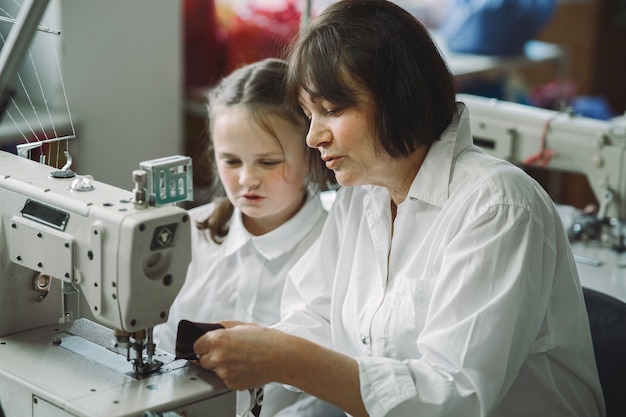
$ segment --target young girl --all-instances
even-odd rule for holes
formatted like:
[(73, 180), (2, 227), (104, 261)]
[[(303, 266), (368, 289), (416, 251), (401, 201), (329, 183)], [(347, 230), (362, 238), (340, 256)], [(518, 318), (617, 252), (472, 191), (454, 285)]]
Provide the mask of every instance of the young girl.
[(183, 319), (198, 322), (215, 322), (230, 318), (267, 325), (279, 321), (282, 290), (286, 273), (318, 236), (326, 216), (319, 197), (319, 192), (327, 174), (317, 155), (305, 143), (307, 122), (301, 110), (286, 101), (283, 86), (287, 63), (277, 59), (267, 59), (238, 69), (221, 81), (208, 95), (208, 116), (209, 153), (226, 196), (189, 211), (194, 225), (192, 236), (192, 257), (185, 283), (170, 310), (168, 322), (154, 329), (157, 348), (174, 354), (178, 322)]

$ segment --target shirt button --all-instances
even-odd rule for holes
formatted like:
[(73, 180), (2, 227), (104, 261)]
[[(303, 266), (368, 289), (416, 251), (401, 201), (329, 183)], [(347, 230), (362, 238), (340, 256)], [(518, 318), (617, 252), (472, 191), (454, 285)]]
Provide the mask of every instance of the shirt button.
[(361, 339), (362, 344), (367, 345), (369, 342), (369, 338), (365, 336), (362, 336)]

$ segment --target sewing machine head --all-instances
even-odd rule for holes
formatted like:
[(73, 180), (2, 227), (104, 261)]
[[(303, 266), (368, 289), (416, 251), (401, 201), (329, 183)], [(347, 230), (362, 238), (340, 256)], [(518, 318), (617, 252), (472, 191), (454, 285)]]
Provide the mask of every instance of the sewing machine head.
[[(0, 154), (0, 337), (55, 323), (70, 316), (84, 316), (115, 330), (118, 342), (138, 352), (135, 359), (137, 373), (147, 373), (141, 352), (146, 347), (149, 357), (154, 350), (150, 328), (167, 320), (169, 309), (183, 283), (190, 260), (190, 222), (186, 211), (170, 203), (191, 197), (190, 162), (184, 156), (145, 162), (143, 169), (135, 173), (136, 184), (134, 194), (85, 177), (54, 178), (54, 168), (4, 152)], [(73, 312), (71, 304), (66, 302), (71, 292), (79, 292), (89, 312)], [(145, 191), (148, 184), (155, 184), (158, 196)], [(164, 205), (157, 208), (155, 200)], [(55, 281), (61, 288), (55, 290)]]
[(489, 153), (519, 165), (536, 165), (549, 170), (580, 173), (586, 176), (599, 205), (597, 212), (576, 222), (570, 231), (571, 239), (591, 239), (602, 245), (620, 251), (625, 250), (623, 225), (626, 220), (626, 134), (624, 127), (613, 123), (540, 108), (464, 94), (457, 97), (469, 107), (471, 127), (475, 143)]

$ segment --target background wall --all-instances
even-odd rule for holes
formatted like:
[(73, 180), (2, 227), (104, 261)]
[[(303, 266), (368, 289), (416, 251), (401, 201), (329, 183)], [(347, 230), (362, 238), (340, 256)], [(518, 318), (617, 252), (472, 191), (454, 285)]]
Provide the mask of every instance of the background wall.
[(127, 189), (132, 188), (131, 174), (140, 161), (182, 153), (182, 71), (181, 44), (182, 22), (179, 2), (168, 0), (57, 0), (56, 5), (59, 9), (62, 34), (62, 65), (65, 84), (71, 107), (79, 121), (79, 136), (74, 146), (77, 172), (93, 174), (96, 179)]
[[(73, 162), (72, 169), (80, 174), (91, 174), (97, 180), (127, 189), (132, 189), (131, 171), (137, 168), (140, 161), (183, 153), (182, 104), (182, 19), (180, 2), (169, 0), (51, 0), (40, 24), (62, 31), (60, 37), (36, 31), (30, 51), (37, 68), (36, 75), (28, 55), (20, 72), (43, 118), (46, 114), (44, 101), (48, 101), (64, 134), (70, 131), (66, 106), (62, 87), (64, 83), (71, 114), (77, 130), (77, 139), (70, 141), (69, 147)], [(0, 129), (0, 144), (25, 141), (9, 118), (3, 117)], [(12, 0), (0, 0), (3, 15), (17, 15), (19, 4)], [(37, 76), (40, 80), (46, 95), (45, 99), (38, 96)], [(19, 91), (15, 98), (24, 103), (26, 93)], [(2, 33), (7, 33), (11, 25), (3, 23), (0, 27)], [(62, 79), (59, 75), (56, 54), (59, 59)]]

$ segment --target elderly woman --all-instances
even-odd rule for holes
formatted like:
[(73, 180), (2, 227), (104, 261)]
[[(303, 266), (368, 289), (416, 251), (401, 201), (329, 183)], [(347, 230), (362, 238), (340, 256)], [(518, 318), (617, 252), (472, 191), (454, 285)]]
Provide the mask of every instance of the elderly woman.
[(214, 370), (231, 388), (252, 388), (273, 381), (313, 394), (356, 416), (604, 416), (604, 403), (597, 373), (587, 315), (572, 253), (555, 207), (542, 188), (518, 168), (486, 154), (473, 145), (466, 106), (455, 102), (454, 81), (425, 28), (405, 10), (385, 0), (341, 0), (325, 10), (291, 49), (288, 87), (310, 122), (306, 142), (318, 152), (341, 186), (319, 240), (291, 271), (284, 296), (290, 309), (283, 311), (281, 322), (272, 328), (234, 322), (223, 322), (227, 329), (204, 334), (194, 346), (202, 367)]

